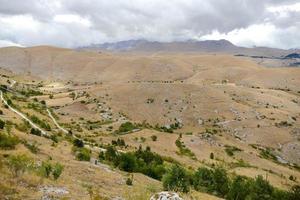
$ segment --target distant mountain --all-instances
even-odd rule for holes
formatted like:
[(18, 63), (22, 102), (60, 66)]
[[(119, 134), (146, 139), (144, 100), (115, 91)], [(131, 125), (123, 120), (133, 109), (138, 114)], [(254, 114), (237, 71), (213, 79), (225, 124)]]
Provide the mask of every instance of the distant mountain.
[(237, 54), (251, 56), (272, 57), (270, 58), (278, 57), (282, 58), (290, 54), (296, 53), (300, 53), (299, 49), (284, 50), (282, 49), (263, 47), (246, 48), (237, 46), (226, 40), (222, 39), (223, 40), (203, 40), (205, 41), (192, 40), (172, 42), (162, 42), (143, 40), (135, 40), (121, 41), (112, 43), (94, 44), (89, 46), (78, 48), (81, 49), (88, 49), (108, 51), (127, 52), (199, 52), (222, 53)]

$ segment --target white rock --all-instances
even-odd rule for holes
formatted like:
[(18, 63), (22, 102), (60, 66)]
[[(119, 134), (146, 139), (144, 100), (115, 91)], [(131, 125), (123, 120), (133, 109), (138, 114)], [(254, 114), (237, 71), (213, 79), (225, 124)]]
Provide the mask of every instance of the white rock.
[(173, 192), (164, 191), (159, 193), (158, 193), (154, 195), (149, 199), (151, 200), (182, 200), (184, 199), (180, 198), (178, 194)]

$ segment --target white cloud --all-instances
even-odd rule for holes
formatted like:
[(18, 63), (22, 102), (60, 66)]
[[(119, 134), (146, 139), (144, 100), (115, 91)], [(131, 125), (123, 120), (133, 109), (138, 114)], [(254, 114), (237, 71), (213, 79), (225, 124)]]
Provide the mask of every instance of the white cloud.
[(175, 0), (171, 1), (151, 0), (84, 0), (30, 0), (26, 1), (12, 0), (0, 0), (0, 40), (7, 41), (25, 46), (43, 44), (56, 45), (66, 47), (73, 47), (98, 43), (141, 38), (160, 41), (167, 41), (191, 39), (227, 39), (238, 45), (249, 46), (266, 46), (286, 48), (300, 47), (299, 33), (300, 25), (300, 5), (299, 0), (246, 0)]
[(70, 14), (58, 14), (60, 15), (55, 15), (53, 19), (55, 21), (53, 22), (64, 23), (76, 23), (82, 25), (82, 26), (91, 27), (92, 24), (90, 20), (86, 18), (84, 18), (78, 15)]

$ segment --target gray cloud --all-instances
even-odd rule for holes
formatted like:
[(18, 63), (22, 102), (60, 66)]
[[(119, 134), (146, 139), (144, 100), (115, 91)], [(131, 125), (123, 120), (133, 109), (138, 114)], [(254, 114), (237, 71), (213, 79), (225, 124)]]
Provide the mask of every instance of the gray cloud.
[[(171, 1), (153, 0), (70, 0), (28, 0), (24, 1), (14, 0), (0, 0), (0, 41), (8, 41), (3, 44), (18, 44), (26, 46), (31, 45), (47, 44), (68, 47), (80, 46), (103, 42), (142, 38), (151, 40), (166, 41), (193, 39), (202, 39), (205, 35), (214, 38), (212, 33), (217, 31), (221, 35), (225, 36), (232, 33), (240, 33), (235, 37), (240, 39), (234, 39), (234, 42), (240, 45), (266, 45), (285, 48), (293, 47), (300, 47), (298, 32), (300, 31), (299, 20), (300, 10), (290, 10), (280, 11), (270, 11), (270, 7), (280, 8), (287, 5), (292, 5), (299, 2), (295, 0), (267, 0), (263, 1), (259, 0), (175, 0)], [(265, 26), (266, 29), (272, 27), (268, 41), (258, 40), (255, 35), (251, 40), (251, 34), (245, 42), (246, 35), (253, 31), (256, 25)]]

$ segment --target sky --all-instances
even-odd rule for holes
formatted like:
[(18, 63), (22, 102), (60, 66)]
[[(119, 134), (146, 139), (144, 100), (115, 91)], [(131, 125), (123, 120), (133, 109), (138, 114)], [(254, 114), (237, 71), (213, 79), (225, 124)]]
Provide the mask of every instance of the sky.
[(248, 47), (263, 46), (288, 49), (293, 48), (300, 48), (300, 0), (0, 0), (0, 47), (7, 46), (22, 46), (51, 45), (71, 48), (93, 44), (134, 39), (142, 39), (165, 42), (191, 40), (210, 40), (227, 39), (236, 45)]

